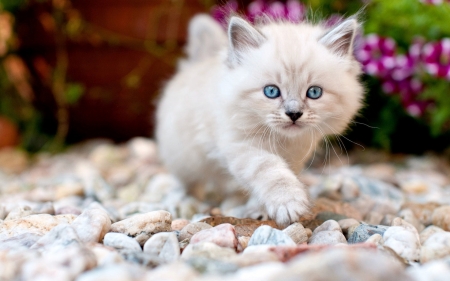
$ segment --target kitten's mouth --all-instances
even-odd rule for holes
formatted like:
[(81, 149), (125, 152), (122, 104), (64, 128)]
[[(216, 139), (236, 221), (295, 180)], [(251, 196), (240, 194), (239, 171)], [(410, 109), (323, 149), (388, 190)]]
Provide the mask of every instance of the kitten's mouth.
[(295, 123), (291, 123), (286, 125), (285, 126), (284, 124), (283, 129), (287, 129), (289, 130), (294, 129), (298, 129), (302, 127), (300, 124)]

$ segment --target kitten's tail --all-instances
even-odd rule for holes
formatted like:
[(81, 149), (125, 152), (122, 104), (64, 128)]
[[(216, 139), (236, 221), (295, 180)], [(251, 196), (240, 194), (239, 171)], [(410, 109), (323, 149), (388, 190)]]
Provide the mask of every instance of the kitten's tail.
[(215, 55), (226, 46), (227, 42), (226, 33), (219, 24), (213, 18), (206, 14), (199, 14), (192, 18), (189, 24), (188, 31), (188, 40), (185, 50), (187, 58), (180, 61), (179, 68), (183, 68), (192, 63), (198, 62)]

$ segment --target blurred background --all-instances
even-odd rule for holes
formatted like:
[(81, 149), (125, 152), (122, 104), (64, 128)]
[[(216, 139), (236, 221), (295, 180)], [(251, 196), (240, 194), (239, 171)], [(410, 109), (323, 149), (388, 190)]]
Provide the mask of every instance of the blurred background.
[(423, 153), (429, 151), (448, 152), (450, 144), (450, 0), (444, 0), (301, 0), (273, 1), (156, 0), (0, 0), (0, 147), (16, 146), (30, 152), (45, 151), (57, 151), (71, 144), (94, 138), (108, 138), (120, 143), (136, 136), (152, 137), (154, 122), (154, 105), (162, 87), (175, 71), (178, 58), (182, 57), (188, 21), (196, 13), (208, 13), (224, 25), (229, 13), (238, 13), (251, 21), (262, 13), (299, 22), (306, 19), (325, 21), (330, 26), (345, 17), (364, 9), (361, 15), (364, 26), (355, 55), (363, 65), (365, 74), (362, 78), (367, 88), (365, 107), (342, 141), (348, 149), (361, 145), (396, 153)]

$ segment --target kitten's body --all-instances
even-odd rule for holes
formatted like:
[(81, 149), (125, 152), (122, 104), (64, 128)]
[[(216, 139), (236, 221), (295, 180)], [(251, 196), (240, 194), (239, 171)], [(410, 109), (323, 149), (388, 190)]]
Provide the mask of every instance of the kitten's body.
[[(191, 24), (190, 34), (203, 33), (206, 38), (220, 44), (198, 44), (202, 55), (198, 55), (199, 50), (188, 47), (188, 57), (177, 74), (168, 84), (159, 105), (157, 115), (157, 136), (162, 160), (169, 170), (189, 188), (199, 184), (210, 185), (222, 193), (240, 187), (254, 199), (282, 226), (295, 221), (308, 211), (309, 204), (307, 192), (297, 176), (323, 136), (342, 132), (359, 108), (363, 92), (357, 78), (360, 71), (359, 65), (353, 58), (352, 53), (354, 34), (358, 24), (353, 19), (328, 32), (320, 26), (274, 22), (254, 28), (240, 18), (232, 18), (227, 36), (203, 15)], [(276, 85), (281, 91), (281, 96), (273, 99), (265, 96), (263, 90), (266, 85)], [(306, 91), (313, 85), (323, 88), (323, 95), (318, 99), (306, 98)], [(284, 112), (301, 112), (301, 117), (295, 121)], [(195, 44), (195, 38), (190, 38), (190, 45)]]

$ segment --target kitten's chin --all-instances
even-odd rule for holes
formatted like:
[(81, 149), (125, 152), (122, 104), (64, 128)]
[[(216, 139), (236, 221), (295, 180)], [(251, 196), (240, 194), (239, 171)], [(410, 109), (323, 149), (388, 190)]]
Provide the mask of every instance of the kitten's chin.
[(300, 124), (294, 123), (290, 123), (288, 124), (282, 125), (280, 129), (279, 130), (280, 133), (287, 136), (292, 137), (298, 136), (305, 132), (304, 127), (304, 126)]

